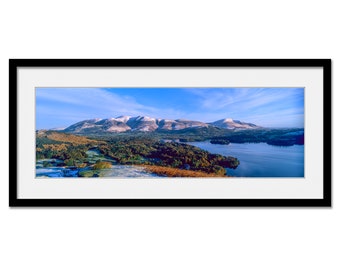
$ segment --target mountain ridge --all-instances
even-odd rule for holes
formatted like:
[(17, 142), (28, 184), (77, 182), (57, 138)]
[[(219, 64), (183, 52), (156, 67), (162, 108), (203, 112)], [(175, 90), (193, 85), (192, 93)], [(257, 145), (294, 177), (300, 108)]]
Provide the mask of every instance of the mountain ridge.
[(108, 132), (117, 133), (129, 131), (137, 131), (146, 132), (161, 131), (180, 130), (189, 128), (210, 127), (210, 126), (215, 127), (232, 130), (257, 129), (262, 127), (253, 124), (231, 119), (232, 118), (227, 118), (208, 123), (194, 120), (180, 119), (172, 120), (170, 119), (154, 118), (147, 116), (119, 116), (116, 118), (112, 118), (100, 119), (98, 118), (83, 120), (71, 125), (61, 131), (72, 133), (87, 133)]

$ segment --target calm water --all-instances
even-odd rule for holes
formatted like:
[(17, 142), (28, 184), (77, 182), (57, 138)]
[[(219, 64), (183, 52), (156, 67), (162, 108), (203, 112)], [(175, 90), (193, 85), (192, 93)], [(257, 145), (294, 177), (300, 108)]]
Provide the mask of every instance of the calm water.
[(265, 143), (250, 144), (252, 143), (240, 144), (232, 143), (228, 145), (211, 144), (210, 142), (194, 142), (192, 143), (187, 143), (216, 154), (220, 154), (226, 156), (232, 156), (238, 158), (240, 161), (240, 165), (235, 169), (227, 169), (227, 175), (246, 177), (304, 177), (304, 145), (297, 145), (285, 147), (269, 145)]

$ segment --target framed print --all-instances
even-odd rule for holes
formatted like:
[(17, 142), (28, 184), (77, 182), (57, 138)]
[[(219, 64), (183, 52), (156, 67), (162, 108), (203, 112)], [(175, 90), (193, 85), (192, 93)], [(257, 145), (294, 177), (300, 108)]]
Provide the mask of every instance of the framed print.
[(240, 207), (300, 207), (331, 206), (331, 59), (44, 59), (9, 59), (10, 126), (10, 153), (9, 206), (162, 207)]

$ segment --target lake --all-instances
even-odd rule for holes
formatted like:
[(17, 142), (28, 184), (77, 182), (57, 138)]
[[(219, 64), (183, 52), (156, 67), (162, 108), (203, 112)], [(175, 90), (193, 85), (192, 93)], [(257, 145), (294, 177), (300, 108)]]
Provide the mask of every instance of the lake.
[(235, 169), (227, 169), (227, 174), (232, 176), (247, 177), (304, 177), (304, 145), (295, 145), (286, 147), (269, 145), (265, 143), (246, 143), (242, 144), (232, 143), (228, 145), (212, 144), (207, 141), (203, 142), (191, 142), (187, 144), (193, 145), (214, 154), (220, 154), (226, 156), (232, 156), (238, 158), (241, 164)]

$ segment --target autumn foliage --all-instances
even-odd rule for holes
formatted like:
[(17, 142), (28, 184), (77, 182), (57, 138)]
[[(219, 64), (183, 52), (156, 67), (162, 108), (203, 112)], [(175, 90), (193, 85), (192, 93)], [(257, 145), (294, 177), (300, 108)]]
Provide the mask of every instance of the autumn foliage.
[(161, 176), (174, 177), (225, 177), (225, 175), (220, 175), (212, 173), (204, 173), (206, 172), (187, 170), (161, 166), (149, 165), (143, 165), (144, 168), (149, 172), (154, 173)]

